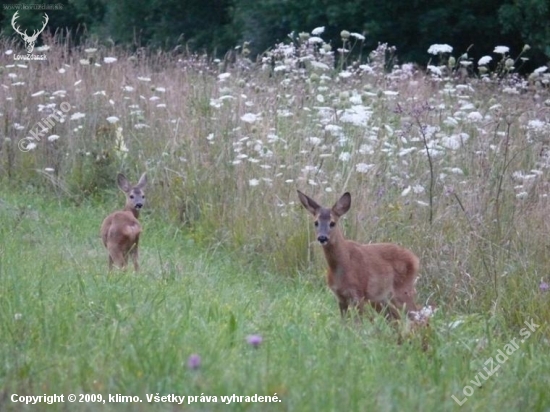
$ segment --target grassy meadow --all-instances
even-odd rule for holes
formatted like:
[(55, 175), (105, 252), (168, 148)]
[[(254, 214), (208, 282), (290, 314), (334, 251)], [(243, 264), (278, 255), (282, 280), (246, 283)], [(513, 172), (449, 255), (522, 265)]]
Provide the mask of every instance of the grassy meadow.
[[(0, 352), (0, 407), (2, 411), (74, 410), (81, 411), (210, 410), (295, 411), (445, 411), (458, 410), (549, 411), (550, 227), (550, 76), (544, 67), (523, 78), (514, 72), (522, 61), (500, 45), (482, 65), (446, 48), (435, 48), (434, 61), (425, 71), (411, 64), (393, 65), (394, 49), (382, 44), (365, 62), (341, 61), (334, 67), (335, 52), (316, 35), (301, 34), (294, 42), (277, 45), (256, 63), (248, 60), (242, 46), (218, 62), (199, 55), (141, 49), (134, 54), (97, 43), (73, 48), (61, 37), (46, 39), (47, 61), (18, 62), (19, 42), (4, 42), (0, 56)], [(325, 261), (314, 239), (311, 218), (298, 202), (296, 188), (329, 206), (346, 190), (352, 193), (352, 208), (342, 221), (345, 236), (364, 242), (394, 242), (413, 250), (421, 259), (418, 303), (439, 308), (427, 327), (396, 343), (401, 333), (378, 316), (373, 321), (341, 320), (336, 301), (324, 281)], [(141, 272), (107, 272), (107, 256), (99, 237), (101, 219), (124, 203), (115, 181), (120, 170), (134, 183), (143, 171), (148, 171), (147, 203), (140, 217), (144, 230), (140, 243)], [(13, 397), (64, 394), (65, 403), (28, 405), (12, 401)], [(223, 402), (221, 396), (276, 396), (280, 402)], [(96, 394), (107, 402), (68, 403), (68, 394)], [(149, 401), (149, 396), (196, 396), (192, 403)], [(349, 32), (341, 47), (351, 50), (360, 37)], [(109, 395), (139, 397), (137, 402), (109, 402)]]

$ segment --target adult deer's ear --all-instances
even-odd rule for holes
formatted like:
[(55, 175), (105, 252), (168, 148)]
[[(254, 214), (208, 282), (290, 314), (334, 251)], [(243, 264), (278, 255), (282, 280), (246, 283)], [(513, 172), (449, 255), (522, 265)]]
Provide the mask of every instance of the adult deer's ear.
[(351, 196), (349, 192), (345, 192), (340, 198), (334, 205), (332, 208), (332, 212), (337, 216), (339, 217), (343, 215), (348, 212), (351, 206)]

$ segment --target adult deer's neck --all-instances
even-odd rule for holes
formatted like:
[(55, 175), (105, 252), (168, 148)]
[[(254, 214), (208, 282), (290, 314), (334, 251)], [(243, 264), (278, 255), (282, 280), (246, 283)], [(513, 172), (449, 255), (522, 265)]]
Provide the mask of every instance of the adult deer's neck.
[(323, 249), (327, 263), (329, 267), (333, 272), (337, 274), (342, 273), (343, 268), (348, 258), (348, 254), (346, 252), (346, 241), (342, 233), (339, 228), (332, 231), (329, 242), (325, 245), (323, 245)]
[(125, 206), (124, 211), (131, 212), (136, 219), (139, 219), (139, 210), (131, 207), (129, 206)]

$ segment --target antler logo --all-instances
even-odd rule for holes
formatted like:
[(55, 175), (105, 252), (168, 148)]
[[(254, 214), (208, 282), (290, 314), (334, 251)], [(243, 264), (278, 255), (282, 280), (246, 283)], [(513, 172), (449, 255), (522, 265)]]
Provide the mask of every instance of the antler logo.
[(22, 36), (22, 37), (25, 42), (25, 47), (28, 53), (32, 53), (37, 39), (39, 34), (41, 34), (49, 20), (48, 14), (44, 13), (45, 20), (42, 27), (39, 31), (34, 30), (32, 35), (28, 36), (26, 32), (21, 32), (19, 26), (16, 26), (16, 20), (18, 16), (18, 11), (16, 11), (12, 18), (11, 24), (14, 29), (18, 34)]

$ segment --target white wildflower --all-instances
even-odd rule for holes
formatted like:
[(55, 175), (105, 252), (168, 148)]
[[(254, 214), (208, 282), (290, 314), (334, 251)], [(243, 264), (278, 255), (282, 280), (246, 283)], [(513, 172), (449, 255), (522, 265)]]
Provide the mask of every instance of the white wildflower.
[(438, 76), (442, 76), (442, 72), (440, 68), (432, 65), (428, 65), (427, 68), (430, 72)]
[(313, 68), (315, 68), (323, 70), (328, 70), (331, 68), (326, 64), (321, 62), (315, 61), (311, 61), (310, 63)]
[(241, 120), (245, 122), (246, 123), (254, 123), (259, 119), (258, 115), (251, 113), (247, 113), (242, 116), (241, 115)]
[(315, 36), (321, 35), (325, 30), (325, 27), (323, 26), (319, 27), (318, 27), (312, 30), (311, 34), (313, 34)]
[(483, 117), (480, 112), (475, 111), (470, 113), (469, 113), (467, 117), (469, 121), (476, 122), (480, 121), (484, 118)]
[(356, 166), (356, 172), (361, 173), (366, 173), (374, 167), (374, 164), (358, 163)]
[(496, 46), (493, 52), (494, 53), (499, 54), (503, 54), (503, 55), (509, 52), (509, 47), (505, 46)]
[(80, 112), (78, 112), (71, 115), (70, 120), (78, 120), (85, 117), (85, 114)]
[(119, 120), (119, 118), (115, 116), (110, 116), (106, 118), (107, 121), (112, 124), (117, 123)]
[(492, 57), (490, 56), (484, 56), (479, 59), (478, 64), (480, 66), (486, 65), (492, 61)]
[(416, 151), (417, 149), (413, 147), (409, 147), (411, 148), (404, 148), (402, 149), (398, 152), (398, 156), (401, 157), (405, 156), (411, 153)]
[(249, 181), (249, 185), (252, 186), (258, 186), (260, 182), (259, 180), (254, 178), (255, 179), (250, 179)]
[(528, 128), (535, 131), (544, 131), (547, 125), (547, 123), (538, 119), (533, 119), (535, 120), (530, 120), (527, 125), (527, 129)]
[(313, 44), (323, 43), (324, 41), (323, 42), (322, 38), (315, 36), (308, 38), (308, 43)]
[(437, 55), (443, 53), (452, 53), (453, 49), (453, 47), (449, 45), (445, 44), (434, 44), (429, 47), (428, 52), (430, 54)]
[(528, 194), (528, 193), (524, 191), (522, 192), (518, 192), (520, 193), (516, 194), (516, 198), (517, 198), (521, 200), (522, 200), (526, 198), (527, 198)]
[(56, 134), (48, 136), (47, 140), (51, 142), (55, 141), (55, 140), (59, 139), (59, 135), (54, 135)]
[(363, 71), (369, 73), (373, 73), (374, 71), (372, 67), (367, 64), (364, 64), (359, 66), (359, 68)]
[(416, 185), (412, 187), (412, 189), (413, 193), (418, 194), (423, 193), (425, 190), (423, 186), (419, 185)]
[(441, 145), (446, 148), (450, 149), (455, 150), (459, 148), (469, 139), (469, 135), (465, 133), (460, 133), (460, 134), (448, 136), (441, 139)]
[(113, 63), (117, 61), (117, 58), (113, 57), (105, 57), (104, 59), (104, 63), (109, 64)]
[(340, 119), (341, 122), (353, 124), (357, 126), (366, 126), (368, 121), (372, 115), (372, 111), (368, 110), (365, 106), (361, 105), (355, 105), (348, 109), (347, 109), (341, 114)]
[(339, 159), (340, 161), (345, 162), (349, 161), (351, 157), (351, 154), (348, 152), (342, 152), (341, 154), (340, 152)]

